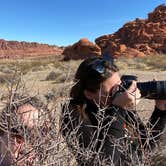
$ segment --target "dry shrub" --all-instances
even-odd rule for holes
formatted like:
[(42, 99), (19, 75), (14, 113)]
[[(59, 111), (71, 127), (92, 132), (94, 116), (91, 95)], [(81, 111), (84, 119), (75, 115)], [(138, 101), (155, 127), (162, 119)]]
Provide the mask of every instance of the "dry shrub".
[(19, 73), (7, 74), (2, 73), (1, 75), (0, 73), (0, 84), (15, 84), (19, 81), (20, 77)]
[(8, 82), (12, 82), (11, 81), (13, 77), (13, 75), (9, 74), (1, 74), (0, 77), (0, 84), (4, 84)]
[[(74, 72), (80, 62), (81, 61), (71, 61), (69, 65), (65, 66), (66, 62), (62, 65), (56, 63), (55, 60), (51, 60), (51, 64), (55, 67), (59, 67), (59, 71), (54, 71), (55, 73), (51, 74), (49, 73), (46, 80), (49, 80), (61, 83), (66, 83), (61, 85), (56, 84), (54, 89), (52, 89), (50, 93), (46, 94), (44, 99), (39, 98), (39, 96), (29, 96), (26, 91), (19, 87), (24, 87), (24, 85), (19, 86), (17, 83), (19, 80), (15, 82), (14, 87), (11, 83), (9, 88), (8, 86), (9, 91), (5, 96), (4, 102), (5, 108), (1, 110), (1, 119), (2, 117), (5, 123), (2, 124), (2, 119), (0, 126), (1, 128), (0, 133), (1, 149), (4, 151), (0, 153), (4, 155), (4, 159), (11, 159), (11, 156), (15, 155), (11, 146), (11, 142), (14, 141), (18, 143), (23, 137), (24, 141), (22, 148), (24, 149), (24, 153), (19, 155), (18, 154), (16, 158), (12, 158), (12, 161), (8, 160), (9, 164), (13, 163), (13, 165), (19, 165), (21, 160), (23, 165), (30, 165), (29, 161), (30, 162), (32, 159), (32, 165), (36, 166), (41, 165), (53, 165), (62, 166), (76, 165), (76, 162), (71, 152), (67, 146), (66, 141), (63, 139), (59, 130), (59, 119), (62, 107), (68, 96), (71, 85), (70, 81), (74, 78)], [(18, 114), (16, 110), (21, 106), (26, 104), (30, 104), (36, 108), (40, 111), (39, 120), (38, 124), (34, 128), (29, 130), (22, 121), (21, 122)], [(161, 148), (155, 155), (160, 157), (156, 157), (155, 164), (160, 163), (161, 165), (165, 161), (165, 157), (161, 159), (161, 156), (165, 153), (164, 146), (161, 146)], [(83, 155), (86, 161), (89, 157), (96, 156), (95, 160), (98, 162), (98, 155), (93, 150), (93, 148), (89, 148)], [(20, 70), (24, 70), (24, 73), (32, 69), (34, 64), (39, 66), (41, 63), (37, 62), (32, 65), (28, 65), (20, 68)], [(13, 131), (10, 130), (14, 127), (18, 130), (17, 136), (21, 135), (20, 140), (15, 140), (15, 136), (13, 139)], [(69, 142), (78, 144), (73, 137), (73, 135), (69, 135)], [(76, 145), (76, 151), (82, 154), (82, 150)], [(45, 63), (46, 67), (50, 61), (48, 60), (46, 64), (43, 59), (42, 65)], [(9, 80), (13, 82), (12, 76)], [(101, 166), (104, 161), (100, 161)], [(6, 74), (1, 76), (5, 78)], [(1, 154), (1, 160), (3, 157)], [(58, 75), (55, 77), (56, 73)]]
[(54, 83), (58, 84), (56, 83), (62, 83), (71, 82), (73, 80), (74, 76), (72, 73), (71, 73), (67, 75), (65, 73), (63, 74), (62, 74), (58, 77), (57, 78)]
[(117, 67), (118, 65), (120, 69), (130, 69), (147, 70), (154, 70), (165, 71), (166, 69), (166, 64), (165, 66), (166, 62), (166, 55), (161, 54), (161, 55), (145, 56), (146, 57), (130, 58), (122, 57), (116, 60)]
[(66, 159), (64, 162), (64, 158), (68, 152), (65, 147), (65, 144), (61, 137), (59, 133), (59, 110), (56, 109), (60, 109), (59, 101), (55, 97), (51, 100), (53, 104), (50, 107), (49, 100), (45, 103), (37, 97), (33, 96), (29, 96), (23, 88), (24, 86), (19, 83), (10, 86), (8, 92), (3, 99), (3, 108), (1, 108), (0, 119), (0, 140), (1, 144), (0, 153), (0, 165), (61, 165), (65, 165)]
[(53, 71), (52, 71), (47, 75), (45, 80), (48, 81), (52, 81), (57, 79), (57, 78), (60, 74), (61, 73), (57, 73)]
[(49, 69), (49, 65), (56, 65), (56, 68), (60, 66), (61, 62), (58, 59), (60, 58), (56, 56), (49, 56), (47, 57), (37, 57), (16, 59), (5, 59), (0, 61), (0, 71), (5, 72), (5, 73), (11, 71), (11, 73), (14, 69), (14, 71), (18, 70), (22, 72), (22, 74), (26, 74), (30, 71), (39, 71), (44, 70), (48, 67)]
[[(159, 142), (154, 142), (153, 146), (156, 148), (152, 149), (151, 145), (146, 148), (140, 148), (146, 145), (139, 142), (141, 147), (134, 145), (134, 149), (132, 149), (131, 145), (134, 140), (141, 140), (140, 136), (136, 136), (132, 135), (121, 137), (119, 138), (111, 137), (109, 132), (109, 128), (114, 121), (116, 121), (117, 116), (111, 117), (112, 121), (111, 120), (107, 123), (105, 123), (105, 110), (103, 109), (99, 110), (95, 115), (98, 122), (98, 126), (93, 126), (88, 122), (88, 118), (82, 121), (78, 116), (76, 112), (69, 107), (67, 101), (65, 107), (63, 114), (61, 124), (61, 129), (63, 132), (70, 152), (74, 154), (77, 159), (79, 165), (90, 165), (101, 166), (110, 165), (114, 166), (115, 159), (110, 158), (114, 157), (114, 152), (115, 154), (117, 149), (120, 151), (119, 155), (122, 154), (128, 159), (124, 161), (122, 159), (122, 165), (145, 166), (145, 165), (150, 166), (152, 165), (157, 166), (162, 165), (160, 166), (165, 166), (166, 156), (166, 150), (165, 137), (166, 133), (162, 134), (163, 139), (160, 140), (160, 145)], [(112, 154), (113, 156), (109, 156), (109, 158), (104, 158), (102, 149), (105, 145), (107, 149), (106, 151), (110, 150), (109, 146), (115, 147), (110, 149), (113, 150)], [(154, 126), (146, 126), (147, 132), (147, 142), (154, 139), (151, 134)], [(80, 146), (77, 141), (82, 140), (82, 136), (85, 140), (85, 148), (83, 142)], [(103, 138), (101, 141), (100, 132), (103, 129)], [(106, 139), (110, 139), (111, 145), (107, 142), (104, 146)], [(96, 149), (97, 144), (100, 139), (100, 143), (98, 149), (97, 151)], [(136, 126), (133, 126), (134, 130)], [(140, 133), (142, 131), (137, 131)], [(96, 129), (94, 132), (94, 128)], [(136, 123), (139, 124), (140, 122)], [(113, 130), (114, 132), (114, 127)]]

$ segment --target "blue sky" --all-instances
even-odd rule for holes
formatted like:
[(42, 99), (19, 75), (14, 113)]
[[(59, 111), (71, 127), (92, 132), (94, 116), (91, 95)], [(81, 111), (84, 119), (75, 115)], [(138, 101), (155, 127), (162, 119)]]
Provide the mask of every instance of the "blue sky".
[(95, 38), (105, 34), (110, 34), (116, 32), (123, 24), (136, 18), (147, 18), (147, 14), (153, 11), (155, 7), (161, 4), (166, 4), (166, 0), (137, 0), (139, 1), (131, 0), (0, 0), (0, 38), (7, 40), (13, 40), (35, 42), (54, 44), (60, 46), (66, 46), (72, 44), (76, 42), (81, 38), (85, 37), (94, 42)]

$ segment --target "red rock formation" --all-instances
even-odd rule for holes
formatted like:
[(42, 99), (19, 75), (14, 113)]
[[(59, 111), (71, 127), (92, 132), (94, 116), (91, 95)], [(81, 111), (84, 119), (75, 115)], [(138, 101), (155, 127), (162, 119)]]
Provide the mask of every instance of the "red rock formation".
[(79, 59), (83, 59), (87, 57), (93, 55), (91, 56), (96, 55), (101, 55), (101, 49), (95, 44), (89, 41), (88, 39), (84, 38), (80, 40), (76, 43), (71, 46), (66, 47), (66, 48), (63, 53), (64, 57), (64, 60), (75, 59), (75, 60)]
[(2, 39), (0, 39), (0, 58), (13, 58), (22, 57), (39, 56), (57, 55), (63, 54), (62, 53), (63, 49), (59, 47), (55, 46), (51, 46), (47, 44), (41, 44), (34, 42), (28, 43), (30, 42), (26, 42), (10, 41), (6, 41)]
[(96, 44), (101, 48), (102, 52), (109, 51), (111, 55), (116, 56), (114, 57), (125, 56), (133, 57), (138, 56), (142, 56), (149, 55), (157, 53), (166, 53), (166, 6), (164, 5), (159, 5), (153, 12), (148, 14), (148, 18), (144, 20), (138, 18), (134, 21), (126, 23), (125, 25), (116, 32), (114, 34), (106, 35), (100, 37), (95, 40)]

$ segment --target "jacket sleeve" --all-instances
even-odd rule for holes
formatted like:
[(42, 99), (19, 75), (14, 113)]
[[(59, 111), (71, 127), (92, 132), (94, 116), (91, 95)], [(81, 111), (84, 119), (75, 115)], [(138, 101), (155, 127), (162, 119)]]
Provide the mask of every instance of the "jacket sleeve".
[(149, 121), (150, 123), (151, 128), (152, 130), (153, 142), (157, 142), (162, 134), (163, 131), (165, 127), (166, 123), (166, 111), (163, 111), (159, 110), (156, 106), (155, 109), (151, 116)]
[(147, 123), (148, 124), (144, 124), (143, 122), (137, 113), (131, 112), (128, 111), (127, 120), (131, 125), (132, 123), (134, 127), (137, 131), (135, 132), (138, 133), (138, 141), (142, 148), (151, 150), (152, 149), (156, 146), (156, 144), (159, 140), (164, 130), (166, 123), (166, 111), (161, 111), (156, 106), (152, 114)]
[(156, 106), (147, 124), (145, 125), (138, 117), (139, 125), (139, 131), (141, 138), (141, 142), (144, 148), (148, 148), (153, 149), (151, 148), (155, 147), (156, 143), (159, 141), (160, 137), (161, 136), (166, 124), (166, 111), (161, 111)]

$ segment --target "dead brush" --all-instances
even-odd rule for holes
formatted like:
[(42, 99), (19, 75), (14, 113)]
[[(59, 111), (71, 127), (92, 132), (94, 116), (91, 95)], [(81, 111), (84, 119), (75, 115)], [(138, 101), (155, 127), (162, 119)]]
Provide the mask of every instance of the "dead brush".
[[(19, 166), (24, 165), (45, 166), (43, 165), (72, 166), (77, 165), (76, 161), (71, 152), (71, 149), (67, 146), (67, 142), (63, 139), (59, 130), (60, 128), (59, 124), (61, 124), (60, 117), (62, 106), (66, 101), (67, 103), (69, 88), (70, 90), (71, 83), (63, 85), (60, 88), (56, 86), (52, 89), (51, 93), (45, 95), (46, 103), (37, 95), (31, 97), (25, 87), (25, 83), (22, 78), (24, 74), (17, 73), (12, 76), (10, 80), (4, 83), (7, 87), (7, 92), (3, 94), (0, 102), (4, 104), (0, 114), (1, 118), (0, 123), (0, 141), (1, 145), (0, 154), (0, 165), (17, 165)], [(93, 158), (96, 162), (96, 164), (103, 165), (105, 164), (107, 159), (103, 159), (99, 158), (99, 154), (94, 151), (95, 142), (85, 151), (79, 148), (76, 140), (74, 136), (77, 132), (80, 126), (78, 126), (73, 133), (68, 135), (68, 143), (75, 146), (75, 153), (82, 153), (86, 162), (89, 158)], [(152, 151), (152, 155), (158, 155), (157, 160), (160, 164), (160, 160), (165, 162), (163, 151), (158, 150), (161, 152), (155, 154)], [(62, 82), (68, 82), (69, 78), (73, 78), (72, 73), (67, 71), (68, 68), (65, 68), (66, 74), (65, 78)], [(147, 161), (149, 160), (145, 154), (143, 160)], [(115, 141), (115, 145), (119, 146), (119, 140)], [(64, 113), (70, 117), (70, 112)], [(131, 153), (130, 158), (134, 160)], [(76, 62), (72, 62), (74, 67)], [(98, 130), (102, 129), (98, 125)], [(161, 146), (161, 150), (166, 147)], [(121, 146), (122, 151), (124, 147)], [(18, 79), (14, 79), (15, 76)], [(102, 118), (101, 114), (99, 117)]]
[(44, 104), (37, 96), (29, 96), (22, 81), (22, 75), (17, 75), (19, 78), (17, 82), (12, 80), (6, 84), (8, 89), (6, 93), (1, 100), (1, 103), (3, 103), (0, 114), (0, 141), (1, 145), (0, 152), (0, 165), (19, 165), (17, 166), (26, 165), (61, 165), (61, 163), (64, 163), (65, 151), (65, 144), (59, 133), (59, 115), (56, 110), (59, 106), (59, 102), (55, 96), (51, 102), (55, 104), (50, 108), (49, 102)]
[(117, 66), (121, 69), (132, 69), (145, 70), (143, 71), (150, 70), (165, 71), (166, 69), (166, 59), (164, 54), (158, 54), (160, 55), (147, 56), (139, 58), (140, 57), (132, 58), (120, 57), (120, 58), (116, 60), (116, 62)]

